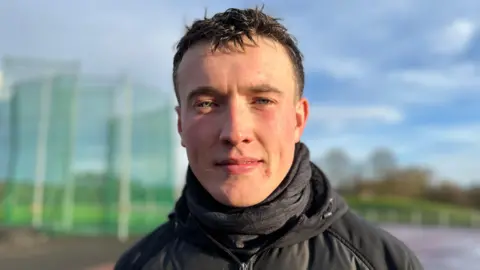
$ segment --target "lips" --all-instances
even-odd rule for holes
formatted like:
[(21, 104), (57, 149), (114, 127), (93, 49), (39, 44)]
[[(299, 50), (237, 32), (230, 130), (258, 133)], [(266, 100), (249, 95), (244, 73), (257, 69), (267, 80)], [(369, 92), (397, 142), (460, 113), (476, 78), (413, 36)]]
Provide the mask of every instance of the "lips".
[(252, 172), (258, 167), (262, 164), (262, 160), (257, 159), (253, 158), (230, 158), (228, 159), (221, 160), (217, 162), (216, 163), (216, 167), (217, 166), (228, 173), (228, 174), (235, 175), (241, 175), (248, 174)]
[(232, 159), (228, 159), (222, 160), (216, 163), (216, 164), (220, 166), (233, 165), (246, 165), (258, 163), (260, 162), (260, 160), (251, 158), (230, 158)]

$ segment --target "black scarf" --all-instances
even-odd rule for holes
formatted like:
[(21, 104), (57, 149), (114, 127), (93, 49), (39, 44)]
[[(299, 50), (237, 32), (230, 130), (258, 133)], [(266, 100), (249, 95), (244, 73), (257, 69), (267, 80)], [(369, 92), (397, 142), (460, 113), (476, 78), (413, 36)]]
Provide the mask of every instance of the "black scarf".
[(283, 182), (276, 188), (272, 194), (261, 203), (251, 207), (243, 208), (235, 208), (226, 206), (217, 202), (200, 184), (190, 168), (188, 168), (185, 194), (188, 207), (191, 213), (201, 224), (210, 229), (216, 231), (222, 231), (228, 234), (234, 235), (255, 236), (267, 235), (280, 229), (293, 219), (297, 219), (304, 214), (312, 196), (312, 189), (310, 183), (312, 173), (308, 148), (302, 143), (297, 143), (295, 149), (295, 155), (293, 163)]

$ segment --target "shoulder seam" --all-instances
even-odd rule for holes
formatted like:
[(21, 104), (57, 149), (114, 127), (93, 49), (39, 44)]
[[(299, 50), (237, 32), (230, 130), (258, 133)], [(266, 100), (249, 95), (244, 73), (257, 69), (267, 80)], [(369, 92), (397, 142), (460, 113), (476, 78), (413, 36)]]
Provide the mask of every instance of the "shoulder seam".
[(345, 246), (361, 260), (370, 270), (374, 270), (373, 264), (372, 264), (360, 250), (356, 248), (348, 241), (333, 229), (329, 227), (326, 231), (339, 241)]

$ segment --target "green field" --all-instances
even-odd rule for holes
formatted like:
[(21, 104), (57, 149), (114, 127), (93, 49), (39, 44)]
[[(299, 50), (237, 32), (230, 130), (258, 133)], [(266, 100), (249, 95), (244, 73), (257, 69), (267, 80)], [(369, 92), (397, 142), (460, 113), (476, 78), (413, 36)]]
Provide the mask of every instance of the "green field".
[[(69, 220), (65, 218), (64, 209), (61, 205), (55, 206), (49, 206), (44, 208), (42, 230), (55, 233), (92, 234), (90, 235), (103, 234), (117, 234), (118, 226), (119, 211), (117, 205), (111, 205), (112, 208), (107, 209), (99, 205), (93, 205), (84, 204), (82, 205), (75, 205), (72, 210)], [(129, 232), (132, 234), (142, 234), (154, 228), (166, 220), (167, 216), (171, 211), (174, 205), (139, 205), (133, 206), (128, 218), (129, 222)], [(17, 205), (14, 210), (10, 213), (8, 220), (3, 220), (2, 223), (8, 226), (29, 226), (32, 222), (32, 213), (30, 205)]]
[[(96, 235), (101, 234), (116, 234), (118, 230), (119, 210), (119, 199), (118, 188), (111, 184), (105, 185), (80, 185), (75, 187), (75, 194), (67, 199), (63, 186), (45, 185), (44, 193), (42, 222), (41, 229), (53, 233), (86, 234)], [(154, 228), (164, 221), (173, 208), (174, 204), (173, 190), (170, 188), (150, 186), (147, 187), (132, 185), (130, 196), (131, 203), (128, 220), (130, 234), (142, 234)], [(11, 186), (7, 193), (9, 195), (1, 198), (0, 217), (0, 224), (10, 226), (31, 226), (33, 214), (33, 186), (28, 184), (16, 184)], [(68, 202), (72, 204), (68, 208)]]
[(435, 226), (444, 224), (453, 227), (480, 227), (480, 212), (475, 210), (454, 205), (444, 204), (422, 200), (418, 200), (406, 198), (392, 197), (376, 197), (368, 199), (361, 199), (358, 197), (351, 197), (347, 196), (346, 199), (352, 209), (361, 215), (380, 223), (395, 223), (406, 224), (415, 223), (421, 225), (431, 225)]

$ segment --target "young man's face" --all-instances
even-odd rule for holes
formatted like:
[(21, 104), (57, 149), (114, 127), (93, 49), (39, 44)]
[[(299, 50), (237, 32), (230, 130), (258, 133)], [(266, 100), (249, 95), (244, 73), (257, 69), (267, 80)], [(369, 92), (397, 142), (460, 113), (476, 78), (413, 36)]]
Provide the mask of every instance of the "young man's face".
[(258, 38), (256, 46), (248, 42), (244, 51), (230, 50), (219, 50), (213, 53), (209, 44), (198, 44), (187, 51), (178, 68), (177, 84), (180, 106), (177, 110), (178, 114), (178, 131), (182, 140), (182, 144), (186, 149), (190, 167), (204, 188), (218, 201), (223, 204), (236, 207), (246, 207), (259, 203), (269, 196), (282, 181), (290, 168), (294, 157), (295, 143), (299, 141), (304, 129), (308, 112), (308, 102), (304, 99), (299, 99), (297, 93), (297, 83), (292, 63), (283, 46), (268, 39)]

